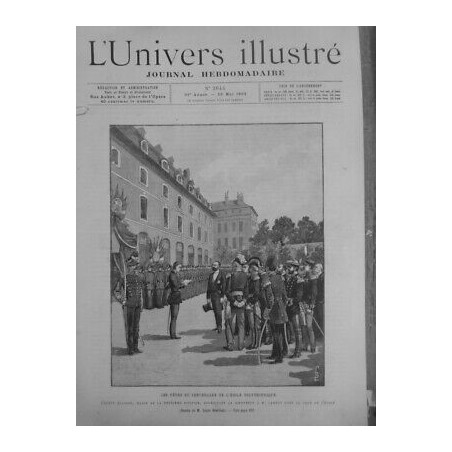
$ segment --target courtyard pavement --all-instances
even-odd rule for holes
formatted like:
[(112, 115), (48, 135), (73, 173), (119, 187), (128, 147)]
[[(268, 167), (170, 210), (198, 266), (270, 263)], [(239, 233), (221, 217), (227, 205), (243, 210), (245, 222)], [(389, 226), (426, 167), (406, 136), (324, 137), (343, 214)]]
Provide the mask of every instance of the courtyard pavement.
[[(224, 333), (219, 334), (211, 329), (215, 326), (213, 312), (204, 313), (201, 306), (206, 302), (204, 294), (183, 302), (180, 308), (177, 331), (182, 340), (170, 340), (167, 332), (168, 312), (169, 308), (146, 310), (141, 313), (140, 332), (145, 345), (139, 344), (144, 353), (128, 356), (126, 347), (122, 309), (118, 302), (112, 303), (112, 382), (114, 386), (248, 386), (256, 387), (271, 386), (304, 386), (321, 385), (324, 373), (324, 361), (323, 338), (317, 338), (317, 352), (313, 354), (309, 352), (303, 352), (301, 358), (294, 359), (286, 358), (283, 363), (278, 365), (258, 364), (257, 351), (236, 351), (229, 352), (223, 349), (225, 342)], [(272, 346), (263, 346), (261, 350), (262, 359), (270, 354)], [(246, 346), (250, 342), (247, 337)], [(295, 347), (291, 344), (290, 351)]]

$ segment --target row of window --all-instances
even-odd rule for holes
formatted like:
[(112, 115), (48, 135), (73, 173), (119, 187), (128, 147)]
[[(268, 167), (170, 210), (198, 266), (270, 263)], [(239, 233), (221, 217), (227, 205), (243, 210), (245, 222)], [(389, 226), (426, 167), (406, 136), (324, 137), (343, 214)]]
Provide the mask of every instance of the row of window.
[[(148, 185), (148, 171), (144, 168), (140, 167), (140, 182), (147, 187)], [(169, 189), (166, 184), (162, 184), (162, 196), (167, 199), (169, 198)], [(177, 198), (177, 205), (180, 210), (184, 209), (183, 208), (183, 203), (182, 196), (178, 195)], [(203, 214), (204, 223), (207, 224), (212, 225), (212, 221), (207, 219), (207, 215)], [(192, 216), (194, 212), (193, 205), (189, 204), (189, 212)], [(201, 213), (202, 212), (198, 211), (198, 220), (201, 221)]]
[[(233, 238), (232, 239), (232, 249), (239, 249), (239, 250), (243, 249), (243, 237), (239, 237), (237, 243), (237, 238), (235, 237)], [(225, 238), (223, 243), (225, 247), (229, 247), (229, 242), (228, 238)], [(218, 242), (218, 246), (221, 247), (222, 245), (222, 241), (219, 237)], [(238, 246), (237, 248), (237, 244), (238, 242)]]
[[(148, 172), (146, 168), (140, 167), (139, 172), (139, 180), (141, 184), (147, 187), (148, 185)], [(169, 189), (166, 184), (162, 184), (162, 196), (167, 199), (169, 198)], [(177, 205), (180, 210), (184, 209), (183, 208), (183, 203), (182, 196), (178, 195), (177, 198)], [(209, 226), (212, 226), (212, 220), (208, 220), (206, 214), (203, 214), (204, 222), (205, 224), (209, 224)], [(192, 216), (194, 214), (194, 210), (193, 205), (189, 204), (189, 212)], [(198, 219), (201, 223), (201, 213), (202, 212), (198, 211)]]
[[(121, 165), (121, 159), (120, 152), (115, 148), (111, 148), (111, 161), (115, 166), (120, 167)], [(141, 167), (139, 169), (139, 180), (142, 185), (148, 186), (148, 169)], [(161, 161), (161, 165), (164, 170), (169, 173), (169, 164), (167, 160), (163, 159)], [(199, 192), (194, 196), (201, 202), (205, 205), (210, 208), (210, 206), (207, 201), (203, 199)], [(141, 149), (148, 155), (148, 144), (144, 139), (141, 144)], [(168, 188), (164, 183), (162, 188), (163, 196), (167, 198), (169, 197)], [(181, 175), (177, 173), (176, 178), (177, 182), (183, 185), (183, 180)], [(193, 195), (195, 190), (193, 185), (189, 183), (188, 190)], [(178, 204), (179, 208), (182, 208), (182, 198), (178, 196)], [(193, 208), (194, 207), (190, 206), (190, 213), (193, 214)], [(207, 222), (207, 215), (204, 214), (205, 218), (205, 222)], [(199, 218), (201, 215), (199, 212)]]
[[(243, 232), (243, 221), (239, 221), (239, 232)], [(229, 232), (228, 231), (228, 223), (225, 222), (223, 228), (225, 233)], [(218, 233), (221, 233), (222, 231), (222, 223), (218, 223)], [(235, 232), (236, 230), (236, 223), (234, 222), (232, 222), (232, 231)]]
[[(146, 221), (148, 220), (148, 199), (144, 196), (140, 196), (140, 219)], [(199, 225), (197, 228), (197, 240), (200, 241), (208, 242), (208, 235), (207, 231), (204, 231), (204, 235), (202, 235), (202, 230)], [(163, 224), (165, 228), (169, 228), (169, 210), (166, 206), (163, 209)], [(177, 226), (178, 232), (183, 233), (183, 220), (182, 216), (178, 215), (177, 218)], [(189, 232), (191, 238), (194, 238), (194, 226), (192, 222), (190, 222)]]
[[(210, 208), (210, 204), (204, 199), (199, 192), (195, 194), (195, 190), (193, 184), (189, 181), (188, 189), (191, 194), (194, 194), (198, 200), (208, 207)], [(169, 162), (163, 157), (160, 162), (161, 167), (168, 173), (170, 173), (170, 169)], [(149, 151), (149, 143), (145, 140), (141, 140), (141, 149), (144, 153), (148, 155)], [(177, 182), (183, 185), (184, 183), (182, 176), (178, 173), (176, 177)], [(120, 153), (116, 150), (115, 148), (116, 153)]]
[[(207, 265), (212, 261), (209, 258), (208, 250), (207, 249), (203, 252), (202, 248), (198, 248), (196, 255), (197, 258), (195, 262), (195, 248), (190, 244), (187, 248), (188, 253), (187, 254), (187, 261), (188, 265)], [(185, 262), (184, 255), (184, 244), (181, 242), (176, 242), (176, 260), (183, 263)]]
[(245, 208), (246, 209), (239, 209), (223, 210), (218, 212), (217, 214), (218, 216), (235, 215), (244, 214), (248, 212), (249, 211)]
[[(189, 245), (187, 248), (188, 254), (187, 252), (188, 261), (185, 260), (185, 250), (184, 243), (180, 242), (176, 242), (175, 250), (176, 254), (175, 256), (171, 256), (171, 244), (169, 239), (165, 237), (161, 242), (163, 262), (168, 264), (172, 264), (174, 260), (191, 265), (207, 265), (211, 262), (212, 258), (210, 257), (207, 249), (197, 248), (196, 253), (194, 245)], [(142, 232), (138, 234), (138, 240), (139, 246), (143, 246), (147, 240), (147, 234)]]

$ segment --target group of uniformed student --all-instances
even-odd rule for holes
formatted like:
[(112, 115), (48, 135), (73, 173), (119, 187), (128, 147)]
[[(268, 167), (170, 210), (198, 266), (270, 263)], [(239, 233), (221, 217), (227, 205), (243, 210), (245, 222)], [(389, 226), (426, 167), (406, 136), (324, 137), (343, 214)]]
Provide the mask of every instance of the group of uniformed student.
[[(316, 350), (316, 340), (314, 330), (314, 321), (318, 331), (323, 332), (314, 315), (322, 322), (323, 318), (322, 306), (323, 290), (323, 265), (308, 259), (301, 263), (295, 260), (288, 261), (285, 266), (277, 265), (276, 257), (270, 256), (263, 266), (259, 258), (255, 257), (246, 261), (242, 255), (235, 258), (232, 264), (232, 271), (223, 272), (219, 261), (214, 262), (210, 271), (206, 268), (183, 268), (180, 262), (174, 262), (169, 273), (162, 268), (152, 271), (149, 267), (146, 271), (139, 263), (137, 255), (132, 255), (127, 262), (128, 272), (126, 277), (123, 303), (128, 354), (142, 353), (138, 346), (140, 314), (144, 308), (170, 306), (170, 339), (180, 339), (176, 332), (179, 309), (183, 299), (187, 299), (206, 291), (207, 303), (203, 306), (204, 312), (213, 311), (216, 326), (214, 330), (221, 334), (224, 326), (226, 342), (224, 347), (227, 351), (247, 349), (252, 350), (264, 345), (273, 345), (271, 354), (266, 361), (275, 364), (283, 362), (284, 357), (289, 356), (289, 344), (295, 343), (295, 348), (290, 357), (297, 358), (308, 349), (314, 354)], [(244, 344), (248, 336), (248, 345)]]
[(257, 348), (262, 344), (273, 345), (271, 354), (266, 361), (273, 364), (282, 363), (284, 358), (289, 355), (289, 344), (295, 343), (295, 349), (289, 358), (299, 358), (302, 352), (309, 350), (314, 354), (316, 350), (316, 342), (313, 322), (316, 322), (316, 328), (324, 334), (314, 316), (315, 311), (319, 319), (323, 319), (322, 304), (318, 303), (323, 297), (323, 265), (308, 259), (302, 263), (292, 259), (283, 266), (277, 264), (276, 258), (272, 256), (267, 259), (264, 267), (258, 257), (252, 258), (247, 262), (242, 256), (238, 256), (233, 262), (232, 272), (225, 275), (220, 271), (220, 262), (214, 262), (208, 281), (207, 294), (207, 304), (203, 306), (205, 311), (213, 310), (218, 334), (222, 331), (222, 311), (224, 311), (224, 324), (226, 340), (225, 350), (232, 351), (237, 343), (237, 350), (243, 350), (245, 346), (246, 329), (248, 332), (249, 342), (245, 349), (251, 350)]
[(122, 298), (126, 331), (127, 350), (130, 355), (141, 352), (138, 346), (139, 338), (139, 327), (141, 312), (145, 309), (163, 308), (168, 305), (170, 306), (170, 339), (181, 339), (176, 333), (176, 325), (180, 303), (184, 300), (198, 295), (205, 292), (206, 282), (209, 276), (210, 270), (207, 266), (189, 266), (183, 267), (179, 262), (175, 262), (172, 266), (160, 264), (143, 265), (139, 263), (138, 253), (133, 253), (127, 261), (127, 275), (125, 280), (120, 281), (115, 289), (116, 298), (121, 298), (121, 292), (126, 293)]

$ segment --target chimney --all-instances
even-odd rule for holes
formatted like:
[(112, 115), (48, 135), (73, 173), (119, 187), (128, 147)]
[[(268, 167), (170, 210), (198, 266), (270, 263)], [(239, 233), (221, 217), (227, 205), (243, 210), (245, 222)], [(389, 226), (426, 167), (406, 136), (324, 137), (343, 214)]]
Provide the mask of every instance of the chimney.
[(174, 165), (174, 158), (173, 156), (169, 156), (171, 157), (167, 157), (169, 158), (167, 159), (171, 167), (172, 166)]
[(229, 191), (226, 191), (225, 194), (225, 202), (228, 202), (229, 200)]
[(244, 202), (244, 196), (242, 192), (238, 192), (240, 193), (237, 193), (237, 201), (242, 202)]
[(162, 149), (160, 144), (156, 144), (158, 145), (154, 146), (154, 150), (160, 154), (162, 154)]
[(190, 180), (190, 170), (191, 169), (187, 168), (183, 170), (183, 174), (185, 179)]

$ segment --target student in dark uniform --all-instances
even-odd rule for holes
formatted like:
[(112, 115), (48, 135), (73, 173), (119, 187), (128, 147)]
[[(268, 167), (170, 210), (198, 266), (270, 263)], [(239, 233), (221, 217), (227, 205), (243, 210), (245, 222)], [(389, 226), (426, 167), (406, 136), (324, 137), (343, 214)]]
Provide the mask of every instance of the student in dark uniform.
[(128, 354), (141, 353), (138, 347), (139, 333), (139, 326), (141, 313), (143, 309), (143, 297), (145, 288), (144, 281), (144, 277), (139, 267), (138, 258), (133, 256), (127, 260), (128, 271), (126, 278), (126, 282), (125, 297), (123, 303), (123, 308), (125, 312), (127, 323), (127, 332), (126, 336), (127, 342)]
[(299, 302), (301, 301), (298, 297), (298, 290), (297, 292), (298, 284), (297, 282), (298, 278), (298, 271), (300, 264), (296, 261), (289, 261), (288, 264), (289, 268), (286, 278), (286, 291), (288, 299), (287, 312), (290, 324), (291, 324), (293, 333), (295, 340), (295, 350), (291, 358), (298, 358), (301, 356), (302, 348), (302, 334), (300, 318), (300, 307)]
[(146, 272), (145, 272), (146, 294), (147, 295), (145, 299), (145, 307), (146, 309), (150, 309), (154, 308), (154, 295), (155, 273), (152, 264), (149, 264)]
[(304, 333), (305, 345), (308, 340), (309, 342), (311, 354), (316, 352), (316, 342), (313, 327), (313, 313), (316, 305), (317, 293), (318, 274), (314, 271), (314, 267), (315, 263), (311, 260), (306, 261), (303, 283), (303, 291), (300, 304), (303, 327), (305, 334)]
[(284, 354), (284, 325), (288, 320), (286, 309), (287, 299), (284, 282), (281, 274), (277, 273), (277, 265), (275, 256), (271, 256), (267, 259), (266, 266), (268, 269), (268, 281), (265, 285), (271, 285), (271, 292), (272, 296), (267, 299), (267, 304), (266, 309), (264, 312), (264, 318), (269, 319), (273, 335), (273, 348), (271, 356), (270, 363), (275, 364), (282, 363)]
[(182, 281), (179, 274), (182, 266), (177, 260), (173, 265), (169, 277), (168, 284), (170, 292), (168, 298), (168, 303), (170, 306), (171, 321), (170, 324), (170, 335), (171, 339), (181, 339), (181, 337), (176, 335), (176, 324), (180, 306), (182, 302), (181, 290), (189, 284), (189, 280)]
[(207, 282), (207, 291), (206, 295), (208, 303), (203, 306), (205, 312), (212, 309), (214, 313), (216, 325), (216, 329), (219, 334), (222, 330), (222, 309), (223, 311), (222, 299), (225, 295), (226, 281), (224, 274), (220, 270), (221, 265), (219, 261), (215, 261), (212, 265), (212, 272), (209, 276)]
[(242, 270), (242, 265), (246, 262), (237, 257), (233, 262), (233, 274), (227, 279), (226, 286), (226, 295), (227, 299), (225, 311), (225, 328), (227, 345), (224, 348), (229, 351), (233, 351), (234, 338), (234, 334), (236, 323), (238, 328), (238, 350), (243, 350), (244, 346), (245, 332), (245, 305), (248, 294), (248, 276)]
[(163, 308), (164, 291), (166, 283), (165, 273), (164, 272), (161, 263), (158, 268), (154, 278), (155, 302), (155, 307), (159, 308), (159, 309)]

